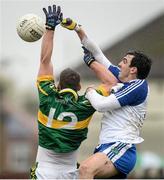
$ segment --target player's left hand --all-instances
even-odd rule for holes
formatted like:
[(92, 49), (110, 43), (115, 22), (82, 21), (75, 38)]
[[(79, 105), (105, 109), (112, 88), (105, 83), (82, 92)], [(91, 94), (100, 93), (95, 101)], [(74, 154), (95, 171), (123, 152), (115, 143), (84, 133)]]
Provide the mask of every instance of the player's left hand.
[(43, 7), (44, 14), (45, 12), (46, 20), (46, 29), (53, 30), (54, 30), (57, 25), (60, 24), (61, 20), (62, 22), (63, 16), (63, 15), (61, 11), (61, 7), (59, 6), (56, 7), (56, 5), (51, 6), (53, 7), (49, 6), (48, 7), (48, 12), (45, 7), (44, 9)]
[(82, 47), (84, 51), (82, 52), (84, 52), (84, 56), (83, 59), (85, 63), (89, 66), (91, 65), (91, 63), (95, 61), (95, 59), (90, 51), (83, 46)]

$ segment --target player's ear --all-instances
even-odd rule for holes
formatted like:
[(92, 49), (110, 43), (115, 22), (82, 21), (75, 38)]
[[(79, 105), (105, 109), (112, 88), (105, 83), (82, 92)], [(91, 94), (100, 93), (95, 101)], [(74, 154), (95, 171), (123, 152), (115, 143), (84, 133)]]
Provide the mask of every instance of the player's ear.
[(130, 69), (132, 70), (130, 70), (132, 74), (137, 74), (137, 67), (131, 67)]
[(79, 83), (77, 87), (77, 91), (80, 91), (81, 89), (81, 84)]

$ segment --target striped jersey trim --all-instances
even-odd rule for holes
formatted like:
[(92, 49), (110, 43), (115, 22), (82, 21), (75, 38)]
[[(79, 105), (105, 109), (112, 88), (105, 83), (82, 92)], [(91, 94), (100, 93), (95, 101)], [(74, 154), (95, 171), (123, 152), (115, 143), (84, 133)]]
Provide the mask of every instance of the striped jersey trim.
[(39, 82), (37, 82), (37, 86), (40, 92), (45, 95), (48, 96), (48, 93), (47, 93), (43, 90), (39, 84)]
[(54, 77), (50, 75), (43, 75), (45, 76), (41, 76), (37, 78), (37, 83), (36, 84), (40, 92), (45, 95), (48, 96), (48, 93), (44, 90), (42, 89), (39, 83), (41, 82), (54, 80)]
[(78, 96), (76, 92), (72, 89), (68, 88), (64, 88), (66, 89), (61, 89), (63, 90), (59, 91), (59, 94), (71, 92), (69, 93), (72, 93), (76, 101), (78, 100)]
[(54, 80), (54, 77), (51, 75), (42, 75), (44, 76), (39, 76), (37, 79), (38, 82), (47, 81)]
[(66, 125), (68, 125), (72, 122), (67, 122), (54, 119), (52, 121), (51, 126), (49, 123), (49, 118), (40, 111), (38, 113), (38, 121), (45, 126), (46, 126), (56, 129), (82, 129), (87, 128), (91, 119), (93, 115), (90, 116), (86, 119), (81, 121), (77, 121), (72, 127)]
[(139, 81), (133, 84), (132, 84), (123, 90), (117, 93), (116, 94), (117, 99), (118, 99), (126, 95), (132, 91), (140, 86), (144, 83), (144, 80), (139, 80)]

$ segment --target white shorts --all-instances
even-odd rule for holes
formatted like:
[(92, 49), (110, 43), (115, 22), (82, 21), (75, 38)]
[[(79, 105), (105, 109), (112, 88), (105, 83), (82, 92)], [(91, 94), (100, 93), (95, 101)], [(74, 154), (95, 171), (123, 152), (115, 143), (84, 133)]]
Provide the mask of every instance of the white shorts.
[(43, 179), (41, 180), (46, 179), (46, 180), (49, 179), (78, 179), (78, 170), (74, 170), (66, 172), (62, 171), (58, 171), (54, 169), (48, 168), (36, 168), (35, 175), (36, 175), (36, 179)]
[(31, 168), (31, 178), (38, 179), (77, 179), (77, 176), (78, 172), (76, 166), (77, 168), (77, 151), (75, 151), (68, 153), (55, 153), (54, 151), (50, 150), (44, 148), (39, 146), (38, 149), (35, 167)]

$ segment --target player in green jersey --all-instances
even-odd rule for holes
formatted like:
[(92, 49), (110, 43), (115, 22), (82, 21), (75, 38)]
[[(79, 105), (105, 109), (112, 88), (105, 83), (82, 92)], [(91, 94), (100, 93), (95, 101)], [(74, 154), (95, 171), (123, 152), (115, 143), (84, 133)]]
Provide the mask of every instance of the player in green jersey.
[[(46, 16), (46, 31), (43, 37), (42, 41), (41, 52), (40, 65), (37, 80), (37, 85), (39, 97), (38, 125), (39, 135), (39, 143), (36, 160), (36, 165), (31, 171), (31, 178), (44, 179), (69, 179), (78, 178), (73, 174), (76, 170), (77, 156), (77, 151), (82, 141), (86, 139), (88, 130), (88, 125), (90, 121), (95, 110), (88, 101), (85, 97), (85, 95), (80, 96), (76, 93), (81, 89), (80, 82), (80, 75), (76, 72), (68, 68), (63, 71), (60, 75), (59, 85), (55, 85), (55, 80), (53, 76), (53, 68), (51, 60), (52, 52), (54, 47), (53, 43), (56, 26), (60, 23), (62, 19), (62, 15), (61, 11), (60, 6), (56, 7), (54, 4), (53, 7), (49, 6), (47, 11), (44, 7), (43, 10)], [(105, 95), (105, 92), (102, 87), (100, 92)], [(101, 69), (101, 64), (100, 67), (94, 70), (99, 72)], [(110, 76), (104, 75), (108, 78)]]

